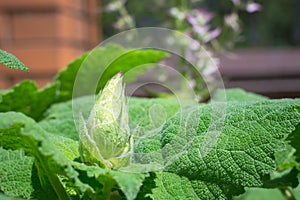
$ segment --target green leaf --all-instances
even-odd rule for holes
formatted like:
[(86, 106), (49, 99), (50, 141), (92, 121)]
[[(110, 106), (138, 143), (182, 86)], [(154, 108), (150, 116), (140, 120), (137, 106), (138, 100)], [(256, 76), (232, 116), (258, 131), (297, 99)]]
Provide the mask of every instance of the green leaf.
[[(10, 112), (6, 113), (0, 113), (0, 129), (1, 137), (0, 146), (11, 149), (22, 149), (29, 155), (33, 156), (35, 159), (35, 164), (37, 168), (41, 185), (43, 189), (49, 198), (56, 199), (57, 197), (60, 199), (70, 199), (64, 188), (59, 177), (56, 175), (59, 174), (67, 178), (69, 183), (74, 185), (79, 191), (84, 192), (88, 190), (92, 190), (89, 186), (81, 182), (78, 177), (78, 173), (72, 166), (72, 161), (68, 159), (68, 157), (61, 152), (59, 147), (52, 143), (46, 132), (33, 120), (20, 113)], [(9, 142), (12, 138), (13, 140)]]
[[(234, 198), (234, 200), (264, 200), (268, 199), (273, 200), (286, 200), (286, 199), (278, 189), (273, 189), (255, 188), (247, 188), (246, 191), (246, 193), (238, 197)], [(300, 184), (297, 188), (293, 189), (290, 188), (290, 190), (293, 194), (295, 197), (295, 199), (300, 199)]]
[(78, 142), (72, 139), (66, 138), (66, 137), (49, 134), (48, 133), (49, 141), (52, 143), (57, 147), (59, 151), (63, 154), (70, 160), (74, 160), (80, 156), (78, 148), (79, 145)]
[(29, 71), (29, 69), (18, 59), (13, 55), (7, 52), (0, 49), (0, 64), (2, 64), (12, 69), (18, 69), (26, 71)]
[[(168, 56), (169, 55), (165, 52), (157, 50), (145, 49), (136, 50), (128, 49), (119, 57), (118, 57), (110, 63), (108, 67), (104, 72), (99, 82), (99, 87), (102, 88), (111, 77), (120, 72), (123, 72), (125, 82), (131, 82), (135, 80), (136, 76), (141, 74), (145, 72), (147, 68), (151, 66), (151, 64), (156, 63), (162, 59)], [(139, 67), (137, 68), (134, 67)]]
[[(90, 52), (85, 54), (78, 58), (68, 65), (66, 69), (60, 72), (55, 79), (60, 85), (59, 97), (58, 102), (70, 100), (72, 98), (73, 88), (76, 80), (80, 86), (81, 91), (76, 93), (77, 97), (81, 96), (97, 94), (102, 87), (106, 84), (108, 80), (121, 71), (125, 74), (128, 71), (138, 66), (145, 64), (157, 62), (163, 58), (167, 56), (167, 54), (161, 51), (155, 50), (135, 50), (125, 49), (115, 44), (110, 44), (105, 47), (100, 47)], [(134, 76), (142, 72), (138, 70), (133, 73), (129, 76), (127, 76), (127, 80), (132, 81)], [(95, 88), (93, 88), (98, 82), (98, 84), (94, 91), (90, 91)]]
[[(125, 195), (128, 200), (132, 200), (135, 199), (144, 180), (149, 175), (146, 173), (134, 173), (122, 172), (108, 169), (104, 169), (97, 167), (93, 166), (89, 166), (74, 162), (73, 164), (76, 169), (86, 173), (89, 178), (95, 178), (97, 182), (98, 182), (104, 186), (100, 189), (103, 191), (97, 195), (103, 195), (107, 198), (108, 197), (104, 195), (111, 195), (111, 192), (115, 191), (113, 189), (115, 184), (118, 185), (118, 186)], [(89, 183), (93, 183), (92, 179), (89, 179)], [(109, 189), (108, 194), (106, 193), (105, 189)]]
[[(128, 97), (129, 117), (130, 129), (134, 131), (138, 131), (142, 134), (143, 130), (146, 131), (157, 128), (166, 120), (171, 117), (176, 113), (189, 107), (193, 106), (198, 105), (196, 101), (191, 100), (187, 100), (180, 102), (175, 99), (162, 99), (156, 98), (150, 99), (144, 98)], [(81, 97), (70, 101), (59, 103), (54, 104), (45, 112), (45, 118), (38, 123), (43, 129), (52, 134), (67, 137), (74, 140), (78, 141), (78, 133), (75, 124), (73, 115), (72, 104), (74, 100), (74, 103), (82, 113), (86, 119), (89, 115), (94, 102), (92, 97)], [(157, 119), (155, 115), (150, 113), (166, 113), (164, 118)]]
[[(297, 163), (296, 158), (296, 156), (294, 155), (296, 151), (290, 144), (286, 144), (286, 148), (283, 150), (275, 153), (275, 159), (278, 173), (279, 172), (281, 172), (292, 167), (300, 168), (299, 167), (299, 163)], [(293, 133), (289, 135), (288, 139), (290, 136), (291, 135), (293, 135)]]
[(25, 199), (17, 197), (13, 197), (13, 196), (6, 195), (0, 192), (0, 199), (3, 200), (25, 200)]
[(135, 199), (144, 180), (148, 175), (147, 173), (131, 173), (115, 171), (111, 171), (110, 173), (112, 177), (116, 182), (127, 198), (128, 200), (132, 200)]
[(241, 102), (248, 101), (261, 101), (268, 100), (268, 98), (264, 96), (249, 92), (246, 92), (245, 90), (237, 88), (233, 89), (220, 90), (217, 90), (213, 97), (213, 100), (217, 100), (236, 101)]
[(145, 132), (159, 128), (162, 125), (171, 117), (175, 115), (178, 112), (180, 112), (190, 107), (198, 105), (197, 101), (191, 100), (186, 100), (182, 101), (175, 99), (171, 99), (151, 98), (153, 99), (145, 98), (136, 98), (132, 97), (128, 99), (129, 114), (130, 120), (130, 129), (132, 130), (136, 129), (140, 129), (141, 134), (145, 134)]
[(36, 120), (39, 120), (43, 118), (43, 114), (50, 106), (54, 102), (56, 95), (56, 85), (54, 84), (49, 85), (40, 90), (39, 90), (34, 82), (29, 80), (25, 80), (11, 89), (7, 91), (0, 96), (0, 112), (5, 112), (12, 111), (21, 112), (30, 117)]
[(87, 57), (88, 55), (88, 53), (84, 53), (84, 54), (77, 58), (69, 64), (68, 64), (67, 68), (64, 69), (60, 71), (58, 75), (55, 77), (55, 81), (58, 82), (59, 86), (59, 96), (57, 100), (59, 102), (67, 101), (68, 100), (72, 99), (72, 96), (73, 88), (76, 76), (80, 67)]
[(289, 172), (284, 172), (275, 174), (274, 172), (272, 175), (272, 179), (264, 182), (263, 187), (266, 188), (279, 188), (290, 187), (294, 188), (298, 186), (299, 182), (298, 177), (297, 179), (298, 171), (296, 168), (292, 168)]
[(152, 194), (148, 195), (153, 199), (167, 199), (171, 200), (176, 199), (197, 200), (214, 199), (231, 199), (231, 196), (226, 196), (231, 189), (232, 194), (239, 194), (243, 192), (242, 187), (236, 188), (234, 186), (228, 185), (218, 184), (204, 181), (196, 180), (190, 180), (186, 177), (182, 177), (173, 173), (164, 172), (160, 172), (156, 174), (155, 183), (157, 187), (152, 190)]
[(77, 132), (73, 116), (72, 107), (72, 100), (67, 102), (54, 104), (47, 110), (45, 114), (45, 118), (39, 122), (39, 125), (46, 131), (54, 135), (62, 136), (78, 141), (78, 132)]
[[(275, 166), (274, 153), (280, 151), (284, 148), (284, 144), (283, 140), (289, 134), (294, 131), (295, 127), (300, 121), (300, 116), (294, 107), (300, 100), (272, 100), (274, 101), (250, 102), (233, 102), (227, 104), (224, 124), (220, 126), (219, 121), (215, 120), (223, 117), (218, 115), (214, 116), (211, 112), (212, 108), (219, 110), (225, 105), (221, 104), (211, 104), (187, 111), (172, 118), (165, 124), (161, 134), (161, 145), (163, 149), (163, 156), (166, 162), (167, 167), (165, 170), (172, 174), (176, 174), (191, 181), (197, 181), (198, 187), (197, 191), (201, 191), (204, 195), (199, 199), (209, 199), (207, 193), (211, 193), (214, 191), (220, 191), (225, 199), (230, 199), (231, 196), (237, 194), (233, 191), (242, 191), (242, 187), (262, 187), (264, 177), (275, 170)], [(210, 134), (210, 139), (216, 139), (215, 146), (211, 146), (211, 141), (208, 143), (203, 139)], [(211, 188), (205, 188), (209, 184)], [(219, 186), (219, 190), (215, 188)]]
[(297, 162), (300, 163), (300, 124), (298, 124), (292, 134), (291, 133), (287, 139), (289, 142), (290, 140), (290, 145), (295, 149), (295, 153), (294, 155)]
[(17, 150), (16, 151), (6, 150), (0, 147), (0, 191), (3, 191), (7, 195), (12, 196), (23, 197), (29, 199), (33, 193), (34, 189), (31, 183), (31, 179), (32, 173), (31, 175), (33, 164), (33, 158), (31, 157), (25, 156), (23, 151)]

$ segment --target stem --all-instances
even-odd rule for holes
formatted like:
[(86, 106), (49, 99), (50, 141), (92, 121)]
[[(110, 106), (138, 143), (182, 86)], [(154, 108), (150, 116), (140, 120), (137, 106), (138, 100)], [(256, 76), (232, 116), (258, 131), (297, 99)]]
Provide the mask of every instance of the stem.
[[(53, 194), (53, 189), (59, 200), (71, 200), (64, 187), (63, 186), (56, 173), (53, 172), (51, 167), (48, 164), (48, 160), (43, 158), (43, 156), (40, 151), (38, 146), (36, 146), (33, 151), (38, 153), (32, 153), (35, 158), (35, 163), (38, 173), (39, 178), (42, 188), (46, 191), (46, 195), (50, 198), (52, 198)], [(31, 139), (32, 138), (26, 137), (23, 139), (27, 140), (28, 145), (29, 144), (33, 144), (36, 142)], [(52, 191), (49, 191), (49, 187), (53, 187), (50, 190)]]
[[(45, 174), (49, 181), (52, 188), (56, 194), (59, 200), (71, 200), (65, 189), (62, 184), (57, 175), (57, 174), (52, 172), (51, 167), (48, 166), (47, 161), (43, 160), (41, 155), (38, 152), (37, 157), (38, 163), (36, 163), (38, 172), (40, 179), (41, 180), (41, 176), (42, 176)], [(47, 190), (47, 185), (45, 185), (45, 180), (41, 181), (41, 183), (43, 188)]]
[(279, 188), (280, 191), (285, 198), (287, 200), (296, 200), (296, 199), (292, 192), (289, 188), (285, 187), (286, 188)]
[(60, 200), (70, 200), (70, 198), (66, 192), (59, 179), (56, 174), (55, 176), (51, 176), (51, 179), (49, 175), (48, 177), (57, 195)]
[(115, 181), (111, 180), (107, 180), (104, 185), (103, 188), (104, 199), (106, 200), (110, 200), (111, 194), (112, 189), (115, 184)]
[(46, 163), (41, 162), (41, 167), (42, 165), (43, 170), (47, 177), (57, 196), (59, 200), (71, 200), (65, 189), (62, 184), (57, 175), (58, 174), (53, 173), (50, 169), (52, 168), (48, 167)]

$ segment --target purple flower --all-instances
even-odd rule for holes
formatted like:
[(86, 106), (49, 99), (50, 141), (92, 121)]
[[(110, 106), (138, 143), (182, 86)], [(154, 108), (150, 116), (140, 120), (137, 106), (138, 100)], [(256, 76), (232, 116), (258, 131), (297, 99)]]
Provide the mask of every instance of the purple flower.
[(251, 13), (261, 10), (262, 6), (260, 4), (256, 3), (250, 3), (246, 5), (246, 11), (250, 13)]
[(193, 27), (193, 31), (200, 35), (202, 35), (208, 32), (209, 30), (209, 26), (204, 26), (194, 25)]
[(203, 17), (206, 22), (210, 21), (214, 16), (212, 13), (207, 11), (207, 10), (200, 8), (198, 9), (197, 10), (197, 14), (201, 17)]
[(198, 23), (196, 19), (193, 15), (189, 14), (186, 16), (187, 21), (191, 24), (193, 25), (197, 25), (197, 23)]
[(213, 30), (210, 32), (210, 38), (211, 40), (219, 36), (221, 32), (221, 29), (219, 28), (217, 28)]

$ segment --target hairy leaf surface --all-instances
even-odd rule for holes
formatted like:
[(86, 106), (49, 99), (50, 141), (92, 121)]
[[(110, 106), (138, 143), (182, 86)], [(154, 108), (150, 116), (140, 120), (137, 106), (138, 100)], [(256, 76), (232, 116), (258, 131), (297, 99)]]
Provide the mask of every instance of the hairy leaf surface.
[(20, 60), (13, 55), (7, 52), (0, 49), (0, 64), (2, 64), (12, 69), (18, 69), (26, 71), (30, 70), (20, 61)]
[[(226, 114), (224, 123), (220, 125), (216, 118), (221, 116), (214, 116), (211, 112), (211, 104), (183, 113), (183, 116), (176, 116), (172, 118), (165, 124), (161, 134), (161, 146), (163, 149), (163, 156), (166, 161), (167, 167), (165, 170), (172, 174), (176, 174), (187, 181), (197, 181), (197, 191), (205, 191), (214, 195), (213, 192), (218, 191), (222, 193), (222, 199), (229, 199), (244, 187), (262, 187), (264, 176), (275, 170), (275, 164), (274, 153), (284, 149), (284, 144), (283, 140), (289, 134), (294, 131), (295, 127), (300, 121), (300, 116), (294, 106), (300, 101), (296, 100), (273, 100), (273, 101), (230, 103), (226, 106)], [(201, 195), (201, 199), (210, 199), (208, 195)], [(214, 190), (205, 186), (209, 185), (214, 186)], [(220, 104), (215, 106), (221, 108), (225, 105)], [(223, 189), (216, 190), (216, 186)], [(207, 137), (210, 133), (212, 137)], [(213, 140), (217, 140), (214, 145)], [(169, 183), (164, 183), (165, 187)], [(175, 194), (173, 199), (177, 199)], [(170, 181), (169, 184), (175, 184)]]
[(213, 100), (219, 100), (234, 101), (242, 102), (253, 101), (263, 101), (268, 99), (267, 97), (253, 93), (249, 92), (246, 92), (245, 90), (237, 88), (234, 89), (219, 90), (218, 89), (213, 97)]
[(0, 94), (0, 112), (5, 112), (12, 111), (21, 112), (30, 117), (36, 120), (40, 120), (43, 118), (43, 114), (50, 106), (55, 100), (56, 92), (56, 84), (52, 84), (47, 86), (40, 90), (38, 90), (37, 85), (33, 81), (25, 80), (11, 89), (6, 91), (2, 94)]
[(31, 183), (31, 178), (32, 174), (31, 174), (33, 162), (33, 158), (24, 155), (24, 152), (19, 150), (15, 151), (7, 150), (0, 148), (0, 191), (3, 191), (6, 195), (13, 196), (18, 196), (23, 197), (29, 199), (33, 193), (34, 189)]

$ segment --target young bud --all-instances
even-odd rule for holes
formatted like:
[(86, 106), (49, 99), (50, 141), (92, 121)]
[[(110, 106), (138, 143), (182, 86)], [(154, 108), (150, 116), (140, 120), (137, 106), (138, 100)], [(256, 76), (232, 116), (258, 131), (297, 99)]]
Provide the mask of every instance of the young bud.
[(96, 163), (104, 166), (108, 168), (112, 168), (116, 169), (124, 166), (128, 163), (130, 156), (130, 152), (132, 149), (132, 140), (128, 124), (128, 114), (127, 105), (124, 88), (125, 88), (122, 82), (122, 75), (119, 73), (110, 80), (100, 93), (91, 112), (87, 122), (84, 121), (83, 117), (79, 120), (80, 128), (80, 142), (81, 148), (80, 148), (82, 160), (86, 162)]

